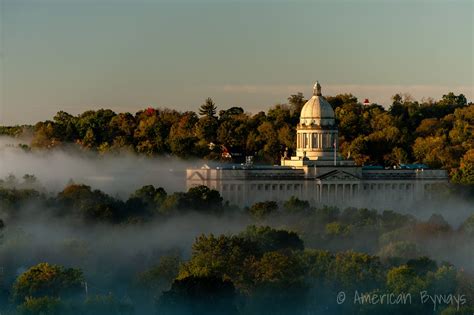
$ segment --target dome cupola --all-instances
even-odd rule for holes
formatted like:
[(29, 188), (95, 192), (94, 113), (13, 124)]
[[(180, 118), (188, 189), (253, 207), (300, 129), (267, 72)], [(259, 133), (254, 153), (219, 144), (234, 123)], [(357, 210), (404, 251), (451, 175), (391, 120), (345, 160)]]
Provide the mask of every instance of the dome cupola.
[(308, 126), (312, 125), (323, 126), (332, 126), (335, 124), (335, 120), (334, 111), (331, 106), (322, 95), (321, 90), (321, 85), (317, 81), (313, 87), (313, 94), (311, 98), (306, 102), (301, 111), (300, 116), (300, 124)]
[(321, 90), (321, 85), (317, 81), (313, 88), (313, 95), (302, 108), (300, 116), (300, 122), (297, 127), (297, 146), (296, 154), (298, 158), (313, 160), (329, 160), (333, 159), (337, 152), (338, 131), (335, 121), (334, 111), (331, 106), (322, 95)]

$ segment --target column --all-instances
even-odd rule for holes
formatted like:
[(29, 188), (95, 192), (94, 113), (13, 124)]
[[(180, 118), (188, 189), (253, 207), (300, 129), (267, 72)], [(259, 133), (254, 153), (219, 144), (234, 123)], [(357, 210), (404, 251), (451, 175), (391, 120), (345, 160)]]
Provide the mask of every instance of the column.
[(320, 202), (321, 204), (322, 200), (322, 185), (320, 184), (318, 184), (319, 188), (319, 198), (318, 202)]

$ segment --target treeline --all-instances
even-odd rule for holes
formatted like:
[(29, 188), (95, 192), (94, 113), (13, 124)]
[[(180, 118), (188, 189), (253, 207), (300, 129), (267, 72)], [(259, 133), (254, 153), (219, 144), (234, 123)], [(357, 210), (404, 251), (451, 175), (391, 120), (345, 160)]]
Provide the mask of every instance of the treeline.
[[(128, 279), (130, 287), (126, 298), (118, 298), (111, 292), (107, 294), (88, 294), (87, 287), (88, 275), (77, 269), (43, 263), (31, 267), (17, 277), (9, 289), (8, 307), (2, 306), (6, 314), (42, 314), (47, 315), (98, 314), (102, 315), (127, 314), (151, 314), (205, 315), (212, 314), (256, 314), (260, 315), (317, 314), (471, 314), (474, 309), (474, 277), (448, 263), (439, 264), (426, 256), (402, 260), (385, 260), (376, 256), (350, 251), (333, 253), (328, 251), (305, 248), (304, 243), (296, 233), (263, 226), (250, 226), (238, 235), (201, 235), (193, 242), (191, 259), (183, 260), (177, 256), (162, 256), (154, 267), (131, 278), (121, 275), (121, 281)], [(390, 301), (385, 296), (385, 302), (380, 302), (380, 296), (394, 294)], [(379, 302), (371, 302), (374, 295), (379, 296)], [(422, 298), (422, 294), (428, 295), (434, 300)], [(341, 291), (345, 298), (341, 300)], [(443, 299), (434, 299), (435, 295)]]
[[(0, 133), (19, 136), (23, 129), (32, 134), (31, 148), (53, 148), (73, 144), (80, 148), (102, 152), (116, 152), (124, 150), (149, 155), (171, 155), (183, 158), (195, 157), (216, 160), (241, 162), (247, 154), (254, 156), (256, 162), (277, 163), (288, 147), (290, 155), (295, 148), (295, 135), (300, 111), (305, 102), (303, 94), (299, 93), (288, 97), (288, 104), (277, 104), (267, 111), (251, 115), (238, 106), (218, 111), (212, 99), (208, 98), (197, 113), (189, 111), (181, 112), (175, 110), (150, 108), (138, 112), (134, 115), (127, 113), (117, 114), (110, 110), (87, 111), (75, 117), (61, 110), (51, 121), (38, 122), (34, 127), (1, 127)], [(434, 168), (446, 168), (456, 183), (474, 184), (474, 105), (461, 94), (448, 93), (437, 101), (430, 99), (419, 102), (406, 95), (396, 94), (388, 111), (376, 104), (364, 106), (352, 94), (343, 94), (327, 98), (334, 108), (339, 129), (340, 151), (343, 156), (352, 158), (360, 165), (375, 164), (389, 166), (414, 162), (425, 163)]]

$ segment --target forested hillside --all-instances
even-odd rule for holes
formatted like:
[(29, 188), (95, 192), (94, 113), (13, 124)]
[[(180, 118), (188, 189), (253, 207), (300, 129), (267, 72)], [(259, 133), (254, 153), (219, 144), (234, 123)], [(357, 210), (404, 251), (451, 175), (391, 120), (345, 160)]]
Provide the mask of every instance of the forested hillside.
[[(171, 155), (183, 158), (197, 157), (214, 160), (242, 161), (246, 155), (253, 155), (257, 163), (278, 163), (286, 148), (291, 153), (295, 146), (295, 135), (300, 111), (305, 102), (304, 96), (300, 93), (288, 97), (288, 104), (277, 104), (265, 112), (250, 114), (238, 106), (223, 110), (208, 98), (197, 113), (191, 111), (181, 112), (175, 110), (150, 108), (134, 113), (116, 113), (110, 110), (93, 110), (74, 116), (62, 111), (57, 113), (52, 120), (40, 122), (33, 126), (0, 127), (0, 134), (18, 136), (31, 136), (29, 146), (33, 149), (50, 149), (67, 145), (100, 153), (126, 151), (149, 155)], [(334, 108), (339, 128), (340, 151), (343, 156), (352, 158), (360, 165), (378, 164), (388, 166), (414, 162), (425, 163), (434, 168), (446, 168), (456, 183), (474, 184), (474, 104), (468, 103), (465, 96), (448, 93), (437, 101), (430, 99), (415, 101), (410, 96), (397, 94), (388, 110), (376, 104), (363, 106), (353, 95), (343, 94), (327, 98)]]

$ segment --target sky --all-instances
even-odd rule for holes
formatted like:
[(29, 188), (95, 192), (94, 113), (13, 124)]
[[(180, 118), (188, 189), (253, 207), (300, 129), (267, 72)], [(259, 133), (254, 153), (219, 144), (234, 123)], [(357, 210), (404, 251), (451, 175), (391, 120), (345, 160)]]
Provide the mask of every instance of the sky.
[(133, 113), (147, 107), (166, 107), (181, 110), (197, 110), (207, 97), (212, 97), (221, 110), (237, 105), (252, 113), (286, 101), (290, 94), (301, 92), (308, 97), (316, 80), (321, 83), (323, 95), (335, 95), (339, 93), (352, 93), (361, 100), (366, 98), (389, 107), (394, 93), (409, 93), (417, 99), (424, 97), (438, 98), (450, 91), (464, 94), (469, 100), (474, 101), (474, 1), (392, 0), (329, 1), (227, 0), (215, 1), (187, 0), (162, 1), (142, 0), (0, 0), (0, 125), (31, 123), (52, 118), (59, 109), (75, 114), (91, 109), (110, 108), (118, 112), (128, 111)]

